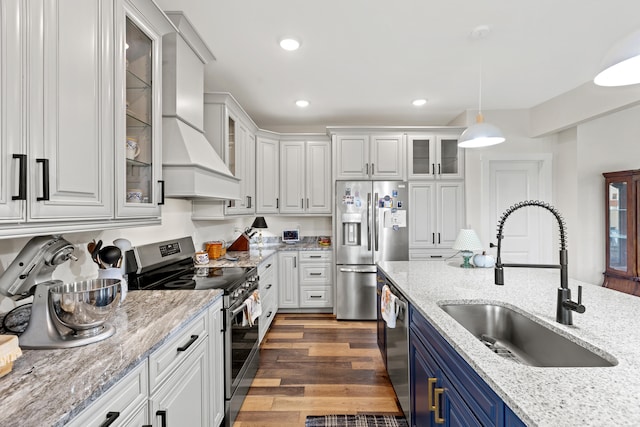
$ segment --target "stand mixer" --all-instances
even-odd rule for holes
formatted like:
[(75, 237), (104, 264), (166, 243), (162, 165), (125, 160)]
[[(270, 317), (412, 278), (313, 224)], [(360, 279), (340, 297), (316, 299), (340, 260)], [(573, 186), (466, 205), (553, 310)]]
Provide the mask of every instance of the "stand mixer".
[(58, 280), (52, 280), (52, 274), (57, 267), (70, 259), (78, 260), (73, 254), (74, 246), (59, 235), (33, 237), (0, 277), (0, 293), (15, 299), (32, 295), (34, 298), (29, 321), (25, 331), (20, 336), (20, 347), (28, 349), (67, 348), (87, 345), (107, 338), (115, 334), (115, 328), (104, 321), (114, 313), (119, 297), (119, 280), (101, 279), (65, 284)]

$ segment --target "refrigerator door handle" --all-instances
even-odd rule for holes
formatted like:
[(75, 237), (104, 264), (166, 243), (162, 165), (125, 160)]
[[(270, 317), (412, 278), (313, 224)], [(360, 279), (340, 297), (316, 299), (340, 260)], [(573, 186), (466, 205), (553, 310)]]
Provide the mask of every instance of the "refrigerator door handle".
[(374, 198), (374, 202), (376, 205), (373, 210), (374, 226), (373, 225), (374, 241), (374, 251), (378, 252), (379, 248), (379, 239), (378, 232), (379, 220), (377, 211), (378, 205), (377, 207), (378, 199), (378, 193), (375, 193)]
[(370, 219), (371, 203), (371, 193), (367, 193), (367, 250), (371, 252), (371, 223)]

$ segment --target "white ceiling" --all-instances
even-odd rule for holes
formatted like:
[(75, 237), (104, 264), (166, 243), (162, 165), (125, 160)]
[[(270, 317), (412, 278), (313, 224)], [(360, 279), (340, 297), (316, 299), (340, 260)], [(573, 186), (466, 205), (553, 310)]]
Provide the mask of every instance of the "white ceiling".
[[(260, 128), (278, 131), (318, 131), (329, 125), (444, 125), (465, 110), (477, 111), (480, 72), (482, 63), (482, 110), (530, 108), (592, 80), (607, 49), (618, 39), (640, 27), (640, 0), (485, 0), (163, 0), (156, 0), (163, 10), (183, 10), (218, 59), (205, 67), (205, 90), (231, 92)], [(277, 43), (284, 36), (296, 36), (303, 44), (297, 52), (284, 52)], [(483, 40), (472, 40), (469, 33), (479, 25), (489, 25), (492, 32)], [(410, 105), (414, 98), (426, 98), (430, 101), (420, 109)], [(295, 106), (296, 99), (307, 99), (312, 104), (304, 110)]]

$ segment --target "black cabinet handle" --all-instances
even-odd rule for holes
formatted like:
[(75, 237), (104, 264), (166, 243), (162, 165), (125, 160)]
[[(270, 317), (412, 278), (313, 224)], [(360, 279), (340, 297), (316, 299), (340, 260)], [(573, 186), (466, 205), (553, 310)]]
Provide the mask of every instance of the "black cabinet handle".
[(247, 196), (247, 201), (248, 205), (247, 208), (252, 208), (252, 198), (251, 196)]
[(435, 244), (435, 233), (432, 233), (432, 244)]
[(27, 171), (26, 166), (27, 155), (23, 154), (13, 154), (13, 158), (19, 160), (19, 180), (18, 195), (12, 197), (12, 200), (26, 200)]
[(190, 339), (186, 344), (181, 347), (178, 347), (177, 350), (179, 352), (185, 351), (200, 337), (197, 335), (191, 335)]
[(322, 296), (320, 295), (310, 295), (310, 298), (322, 298)]
[(273, 311), (269, 311), (269, 312), (266, 317), (267, 318), (271, 317), (271, 316), (273, 313)]
[(294, 265), (294, 266), (292, 267), (297, 268), (297, 257), (293, 257)]
[(276, 207), (278, 210), (279, 206), (279, 198), (276, 198)]
[(434, 259), (438, 258), (442, 258), (444, 256), (440, 255), (431, 255), (430, 258), (434, 258)]
[(310, 255), (309, 258), (320, 258), (323, 256), (319, 255)]
[(165, 410), (158, 410), (156, 413), (156, 417), (160, 416), (161, 418), (161, 425), (162, 427), (166, 427), (167, 425), (167, 411)]
[(266, 286), (266, 290), (269, 290), (272, 286), (272, 284), (270, 284)]
[(42, 197), (37, 197), (36, 200), (39, 201), (46, 201), (50, 200), (50, 192), (49, 185), (50, 187), (49, 176), (49, 160), (42, 158), (37, 158), (35, 163), (42, 163), (42, 172), (43, 176), (42, 183), (43, 185), (42, 192), (43, 193)]
[(441, 242), (441, 234), (442, 233), (438, 232), (438, 244), (442, 243)]
[(159, 202), (158, 201), (158, 205), (164, 205), (165, 203), (165, 182), (166, 181), (162, 180), (157, 181), (160, 183), (161, 187), (161, 198)]
[(321, 273), (315, 273), (313, 272), (309, 274), (312, 276), (320, 276), (323, 274)]
[(435, 175), (435, 165), (436, 164), (432, 163), (432, 175)]
[(107, 412), (105, 421), (101, 424), (100, 423), (100, 427), (107, 427), (111, 425), (120, 415), (120, 412)]
[(272, 265), (273, 264), (268, 264), (265, 268), (265, 270), (270, 268)]
[(441, 165), (442, 164), (438, 163), (438, 174), (441, 175)]

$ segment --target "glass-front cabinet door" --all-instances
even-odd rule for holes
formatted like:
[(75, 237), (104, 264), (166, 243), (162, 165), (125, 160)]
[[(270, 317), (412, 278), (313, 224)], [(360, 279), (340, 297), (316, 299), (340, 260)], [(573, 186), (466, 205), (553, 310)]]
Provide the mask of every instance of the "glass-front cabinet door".
[(627, 255), (628, 225), (628, 194), (629, 184), (625, 181), (612, 181), (607, 185), (608, 199), (608, 240), (609, 250), (607, 263), (609, 269), (626, 273), (628, 269)]
[(605, 180), (605, 198), (606, 268), (604, 276), (604, 286), (624, 292), (632, 294), (640, 295), (640, 288), (638, 284), (640, 280), (639, 263), (638, 257), (640, 253), (637, 248), (638, 240), (638, 205), (640, 201), (637, 196), (640, 189), (640, 170), (603, 173)]
[(417, 135), (407, 134), (408, 154), (408, 174), (410, 180), (417, 179), (464, 179), (464, 150), (458, 147), (458, 135), (440, 135), (436, 134), (430, 135)]
[[(174, 30), (167, 17), (159, 10), (143, 6), (147, 1), (125, 1), (119, 20), (119, 57), (116, 63), (120, 64), (122, 78), (116, 78), (119, 87), (116, 91), (121, 94), (121, 110), (116, 119), (116, 158), (118, 179), (116, 183), (117, 217), (139, 217), (160, 216), (160, 206), (163, 202), (163, 182), (161, 176), (161, 130), (162, 126), (160, 90), (161, 84), (161, 35)], [(139, 10), (152, 11), (151, 16), (143, 16)]]

